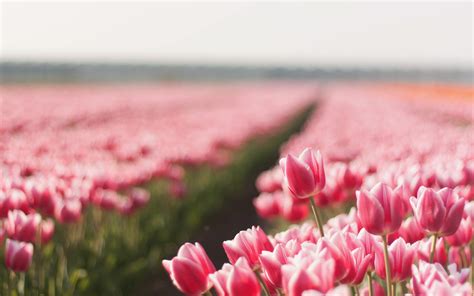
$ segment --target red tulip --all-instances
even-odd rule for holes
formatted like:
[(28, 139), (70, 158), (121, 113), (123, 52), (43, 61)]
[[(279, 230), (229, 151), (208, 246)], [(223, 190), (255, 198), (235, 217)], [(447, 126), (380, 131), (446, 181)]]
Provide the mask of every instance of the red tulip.
[(169, 274), (175, 286), (182, 292), (188, 295), (199, 295), (207, 291), (212, 287), (211, 283), (208, 279), (208, 275), (215, 272), (215, 267), (200, 244), (198, 242), (194, 245), (187, 243), (179, 248), (177, 256), (170, 260), (163, 260), (162, 264)]
[(323, 158), (318, 150), (315, 154), (312, 149), (306, 148), (297, 158), (290, 154), (287, 157), (280, 160), (280, 166), (282, 167), (284, 175), (284, 180), (291, 194), (299, 198), (308, 198), (322, 190), (325, 185), (325, 176)]
[(264, 250), (269, 251), (273, 251), (273, 246), (266, 235), (261, 228), (257, 226), (252, 228), (245, 231), (241, 231), (237, 234), (233, 240), (228, 240), (223, 242), (223, 246), (226, 254), (232, 264), (235, 264), (240, 257), (246, 258), (248, 262), (252, 267), (252, 268), (259, 265), (259, 256)]
[(16, 272), (24, 272), (28, 270), (31, 264), (33, 255), (33, 245), (30, 243), (22, 242), (14, 240), (6, 239), (5, 256), (5, 263), (7, 268), (12, 270)]
[(356, 192), (357, 196), (357, 202), (358, 216), (362, 227), (363, 227), (369, 232), (376, 235), (385, 235), (397, 231), (402, 223), (403, 217), (403, 204), (400, 195), (396, 193), (388, 186), (382, 183), (378, 183), (369, 191), (362, 189)]
[(221, 269), (209, 275), (209, 279), (213, 284), (217, 292), (218, 296), (238, 296), (242, 295), (255, 296), (260, 296), (260, 285), (254, 273), (245, 258), (241, 257), (232, 265), (226, 263)]
[(454, 193), (452, 189), (444, 188), (437, 192), (430, 188), (421, 187), (418, 191), (417, 198), (413, 197), (410, 200), (413, 209), (414, 215), (421, 228), (430, 233), (436, 234), (440, 236), (447, 236), (453, 234), (458, 228), (463, 215), (464, 205), (464, 199), (458, 197), (458, 195)]

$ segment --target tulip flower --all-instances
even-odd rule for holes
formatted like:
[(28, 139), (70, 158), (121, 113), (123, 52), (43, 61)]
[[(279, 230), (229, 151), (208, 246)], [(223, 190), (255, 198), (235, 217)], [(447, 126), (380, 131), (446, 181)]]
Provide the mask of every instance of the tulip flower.
[(275, 195), (280, 195), (281, 197), (282, 192), (279, 193), (261, 193), (258, 197), (253, 200), (254, 207), (255, 207), (260, 217), (267, 219), (272, 218), (278, 215), (280, 212), (278, 201), (279, 197), (281, 199), (282, 198)]
[(54, 234), (55, 226), (53, 220), (49, 219), (45, 220), (43, 220), (40, 225), (40, 235), (41, 243), (43, 244), (47, 244), (52, 238)]
[(311, 290), (315, 290), (319, 292), (326, 293), (333, 289), (335, 283), (334, 272), (335, 265), (334, 260), (327, 258), (307, 257), (309, 258), (302, 258), (302, 262), (296, 264), (287, 264), (282, 266), (282, 277), (283, 291), (289, 296), (300, 296), (304, 291)]
[(284, 176), (284, 181), (292, 195), (299, 198), (308, 198), (313, 195), (314, 195), (323, 189), (325, 185), (325, 175), (322, 157), (318, 150), (315, 154), (312, 149), (306, 148), (297, 158), (290, 154), (287, 157), (280, 160), (280, 165), (282, 168)]
[(258, 267), (259, 265), (259, 256), (264, 250), (269, 251), (273, 251), (273, 246), (266, 235), (261, 228), (257, 226), (252, 228), (245, 231), (241, 231), (237, 234), (233, 240), (228, 240), (223, 242), (223, 247), (227, 256), (232, 264), (235, 264), (240, 257), (244, 257), (253, 268)]
[[(416, 257), (418, 247), (416, 243), (414, 244), (407, 244), (402, 238), (398, 238), (391, 244), (388, 249), (391, 280), (394, 282), (399, 282), (403, 281), (407, 279), (411, 276), (411, 267)], [(385, 264), (382, 252), (380, 248), (375, 257), (375, 271), (378, 276), (383, 279), (386, 279), (386, 275)]]
[(309, 198), (314, 218), (322, 237), (324, 236), (323, 224), (314, 199), (314, 195), (318, 194), (324, 188), (326, 181), (323, 159), (319, 151), (315, 154), (313, 150), (307, 147), (297, 158), (290, 154), (286, 158), (282, 158), (280, 162), (284, 175), (284, 182), (291, 195), (303, 199)]
[(217, 292), (218, 296), (238, 296), (242, 295), (255, 296), (260, 296), (260, 286), (256, 276), (247, 262), (245, 258), (241, 257), (236, 261), (234, 265), (224, 264), (221, 270), (219, 270), (209, 275), (209, 278)]
[(466, 247), (453, 247), (449, 248), (448, 255), (448, 261), (450, 264), (454, 264), (460, 268), (471, 266), (472, 262), (472, 260), (471, 251), (469, 246), (464, 246)]
[(41, 216), (35, 213), (27, 215), (19, 210), (13, 210), (8, 213), (8, 217), (5, 221), (5, 226), (4, 226), (8, 236), (12, 239), (21, 241), (30, 242), (35, 242), (38, 229), (39, 225), (41, 221)]
[(473, 224), (470, 216), (466, 218), (462, 219), (460, 224), (456, 232), (453, 234), (449, 236), (445, 237), (446, 241), (452, 246), (462, 246), (467, 245), (471, 242), (473, 235)]
[(76, 222), (81, 218), (82, 212), (82, 205), (80, 201), (76, 199), (69, 199), (67, 200), (60, 200), (56, 202), (55, 209), (55, 218), (63, 223), (72, 223)]
[(453, 265), (448, 266), (449, 275), (441, 265), (437, 263), (431, 264), (422, 261), (419, 263), (419, 267), (413, 264), (412, 271), (413, 276), (411, 281), (410, 288), (414, 296), (435, 295), (440, 295), (445, 296), (454, 295), (467, 296), (472, 294), (472, 288), (467, 281), (469, 274), (469, 269), (464, 269), (459, 272), (458, 273)]
[[(436, 262), (437, 263), (441, 263), (439, 264), (445, 265), (447, 261), (447, 254), (446, 249), (444, 245), (444, 238), (439, 238), (436, 243), (435, 247), (434, 252), (432, 263)], [(418, 258), (423, 261), (430, 262), (430, 258), (432, 249), (432, 242), (428, 239), (427, 239), (420, 241), (420, 242), (418, 246)]]
[(24, 272), (28, 270), (31, 264), (33, 255), (33, 245), (30, 243), (22, 242), (14, 240), (6, 239), (5, 256), (5, 264), (7, 268), (12, 270), (16, 272)]
[(395, 193), (390, 187), (383, 183), (378, 183), (369, 191), (362, 189), (356, 192), (357, 198), (357, 203), (358, 217), (362, 226), (369, 232), (376, 235), (386, 235), (394, 232), (398, 230), (402, 222), (403, 218), (402, 214), (403, 212), (402, 206), (403, 204), (400, 195)]
[(402, 222), (400, 229), (398, 231), (399, 236), (403, 238), (406, 242), (410, 243), (414, 243), (417, 241), (421, 240), (425, 237), (425, 233), (421, 227), (418, 224), (416, 220), (412, 215)]
[(341, 285), (333, 289), (324, 293), (314, 290), (307, 290), (302, 293), (302, 296), (351, 296), (352, 294), (349, 287), (345, 285)]
[(421, 187), (418, 191), (417, 198), (413, 197), (410, 200), (413, 209), (414, 215), (420, 227), (432, 235), (432, 245), (431, 249), (430, 262), (433, 262), (436, 241), (438, 236), (448, 236), (454, 234), (460, 225), (464, 209), (464, 199), (460, 198), (449, 188), (444, 188), (436, 192), (432, 188)]
[(281, 276), (281, 266), (288, 262), (286, 248), (281, 244), (277, 244), (272, 252), (268, 251), (263, 251), (259, 257), (259, 260), (261, 264), (262, 269), (264, 272), (267, 278), (275, 287), (280, 288), (282, 287)]
[(162, 263), (164, 267), (169, 274), (174, 284), (179, 290), (187, 295), (199, 295), (207, 291), (212, 287), (211, 283), (208, 279), (208, 275), (215, 272), (215, 268), (205, 251), (199, 243), (194, 244), (187, 243), (179, 248), (177, 256), (170, 260), (163, 260)]
[(464, 209), (464, 199), (458, 197), (458, 195), (454, 193), (452, 189), (444, 188), (436, 192), (432, 188), (421, 187), (418, 191), (417, 198), (413, 197), (410, 200), (413, 209), (414, 215), (420, 227), (431, 234), (435, 234), (438, 236), (448, 236), (453, 234), (458, 228), (462, 218)]

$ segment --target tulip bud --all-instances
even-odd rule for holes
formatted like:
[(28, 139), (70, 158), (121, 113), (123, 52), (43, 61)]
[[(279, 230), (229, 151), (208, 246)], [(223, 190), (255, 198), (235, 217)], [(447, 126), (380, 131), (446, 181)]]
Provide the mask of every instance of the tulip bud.
[(211, 288), (211, 283), (208, 279), (208, 275), (215, 272), (215, 267), (200, 244), (197, 243), (194, 245), (187, 243), (179, 248), (177, 256), (170, 260), (163, 260), (162, 264), (169, 274), (174, 284), (179, 290), (187, 295), (199, 295), (207, 291)]
[(260, 286), (256, 277), (245, 258), (241, 257), (236, 261), (234, 265), (224, 264), (221, 270), (219, 270), (209, 275), (209, 279), (213, 284), (217, 292), (218, 296), (238, 296), (242, 295), (255, 296), (260, 296)]
[(246, 258), (248, 262), (252, 267), (252, 268), (259, 265), (259, 256), (264, 250), (271, 251), (273, 250), (273, 246), (266, 235), (260, 227), (253, 227), (245, 231), (241, 231), (237, 234), (233, 240), (228, 240), (223, 242), (223, 246), (226, 254), (230, 262), (234, 264), (240, 257)]
[(280, 166), (282, 167), (284, 175), (284, 181), (292, 195), (299, 198), (307, 198), (316, 194), (324, 188), (325, 184), (325, 176), (323, 160), (319, 151), (315, 153), (311, 149), (307, 148), (297, 158), (290, 154), (287, 157), (280, 160)]
[(418, 191), (417, 198), (411, 197), (410, 202), (416, 219), (421, 228), (430, 233), (436, 234), (440, 236), (447, 236), (453, 234), (458, 228), (463, 215), (464, 205), (464, 199), (458, 197), (458, 195), (454, 193), (452, 189), (444, 188), (436, 192), (432, 188), (421, 187)]
[(358, 216), (362, 227), (363, 227), (369, 232), (376, 235), (384, 235), (392, 233), (398, 230), (403, 220), (403, 204), (400, 195), (395, 192), (388, 186), (382, 183), (378, 183), (369, 191), (363, 189), (356, 192), (357, 198), (357, 202)]

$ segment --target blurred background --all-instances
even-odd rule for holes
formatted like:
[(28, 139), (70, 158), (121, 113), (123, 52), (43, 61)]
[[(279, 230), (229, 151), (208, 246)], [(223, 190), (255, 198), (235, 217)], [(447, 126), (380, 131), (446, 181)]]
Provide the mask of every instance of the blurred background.
[(118, 81), (208, 80), (259, 79), (307, 79), (332, 80), (351, 79), (429, 81), (472, 83), (473, 23), (471, 2), (404, 2), (311, 2), (307, 3), (289, 2), (202, 2), (196, 3), (176, 2), (114, 2), (110, 1), (64, 2), (6, 2), (1, 3), (1, 78), (3, 83), (41, 81)]

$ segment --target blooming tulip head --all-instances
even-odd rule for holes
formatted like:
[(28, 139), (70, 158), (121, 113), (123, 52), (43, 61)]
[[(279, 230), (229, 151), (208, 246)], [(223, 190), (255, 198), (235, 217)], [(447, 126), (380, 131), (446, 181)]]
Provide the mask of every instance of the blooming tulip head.
[(260, 295), (260, 286), (254, 273), (244, 257), (240, 257), (234, 265), (224, 264), (221, 270), (219, 270), (209, 275), (209, 279), (213, 284), (217, 292), (218, 296), (237, 296), (241, 295), (258, 296)]
[(458, 197), (458, 195), (454, 193), (452, 189), (444, 188), (436, 192), (436, 191), (430, 188), (422, 187), (418, 190), (417, 198), (413, 197), (409, 200), (413, 209), (414, 215), (420, 227), (430, 233), (435, 233), (440, 236), (445, 236), (452, 235), (458, 228), (463, 215), (464, 205), (464, 199)]
[(260, 227), (253, 227), (245, 231), (241, 231), (237, 234), (233, 240), (228, 240), (223, 242), (223, 247), (228, 258), (231, 263), (235, 264), (240, 257), (246, 258), (248, 262), (253, 268), (259, 265), (259, 256), (264, 250), (269, 251), (273, 251), (273, 246), (269, 240), (267, 236)]
[(7, 233), (10, 238), (21, 241), (29, 242), (33, 242), (36, 240), (36, 236), (41, 219), (39, 214), (34, 213), (27, 215), (19, 210), (13, 210), (8, 213), (8, 217), (5, 221), (5, 228)]
[(403, 220), (403, 204), (400, 195), (395, 192), (387, 185), (383, 183), (378, 183), (369, 191), (363, 189), (356, 192), (357, 198), (357, 204), (358, 216), (362, 227), (363, 227), (370, 233), (378, 235), (384, 235), (392, 233), (398, 230)]
[(211, 284), (208, 278), (208, 274), (215, 272), (215, 267), (200, 244), (196, 243), (195, 245), (186, 242), (179, 250), (177, 256), (170, 260), (163, 260), (162, 264), (169, 274), (174, 284), (179, 290), (187, 295), (199, 295), (205, 292), (211, 288)]
[(33, 245), (30, 243), (22, 242), (14, 240), (6, 239), (5, 256), (5, 263), (7, 268), (12, 270), (16, 272), (24, 272), (28, 270), (31, 264), (33, 255)]
[[(416, 257), (416, 252), (419, 244), (408, 244), (401, 238), (397, 238), (388, 248), (389, 258), (391, 275), (394, 282), (399, 282), (403, 281), (407, 279), (411, 276), (411, 267)], [(385, 279), (385, 265), (382, 252), (382, 248), (378, 248), (375, 258), (375, 272), (380, 278)]]
[(298, 158), (290, 154), (286, 158), (282, 158), (280, 162), (284, 175), (284, 181), (290, 193), (294, 196), (300, 198), (308, 198), (320, 192), (324, 187), (326, 182), (325, 177), (324, 166), (322, 157), (319, 151), (315, 153), (311, 148), (306, 148), (299, 156)]

